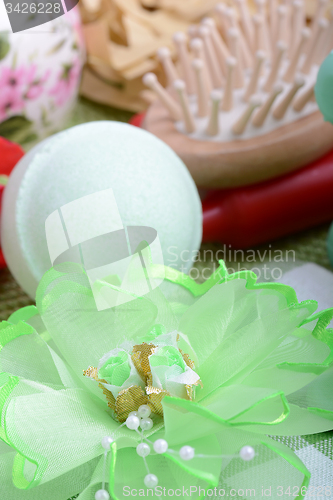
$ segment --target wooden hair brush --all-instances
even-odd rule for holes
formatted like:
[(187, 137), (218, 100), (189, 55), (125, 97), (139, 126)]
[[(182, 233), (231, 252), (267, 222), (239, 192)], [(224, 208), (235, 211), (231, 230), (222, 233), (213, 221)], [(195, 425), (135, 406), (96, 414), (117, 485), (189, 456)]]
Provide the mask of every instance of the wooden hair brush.
[(221, 3), (216, 6), (214, 18), (204, 18), (200, 25), (192, 25), (187, 36), (180, 32), (174, 34), (176, 64), (172, 58), (170, 50), (163, 47), (157, 53), (166, 75), (167, 87), (163, 87), (152, 72), (143, 77), (144, 84), (155, 92), (158, 98), (149, 108), (142, 126), (167, 143), (184, 161), (198, 186), (208, 188), (226, 188), (255, 183), (287, 173), (312, 162), (330, 150), (333, 145), (333, 125), (325, 123), (315, 101), (314, 88), (319, 66), (333, 46), (333, 14), (327, 19), (328, 0), (317, 0), (317, 12), (310, 26), (306, 24), (303, 0), (286, 1), (268, 0), (256, 0), (256, 12), (252, 16), (248, 0), (234, 0), (235, 9)]

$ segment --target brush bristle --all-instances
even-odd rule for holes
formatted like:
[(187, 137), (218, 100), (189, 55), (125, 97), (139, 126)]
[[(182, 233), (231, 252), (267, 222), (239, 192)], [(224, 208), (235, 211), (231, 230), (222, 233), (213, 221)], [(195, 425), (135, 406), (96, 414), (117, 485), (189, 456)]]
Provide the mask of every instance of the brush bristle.
[[(190, 39), (183, 33), (176, 32), (173, 39), (179, 55), (177, 66), (179, 77), (173, 86), (186, 94), (186, 110), (183, 98), (178, 102), (185, 121), (191, 119), (192, 126), (186, 129), (196, 129), (196, 119), (203, 121), (202, 110), (206, 109), (206, 118), (210, 136), (218, 127), (217, 121), (212, 127), (212, 101), (221, 101), (219, 122), (239, 135), (243, 134), (246, 127), (252, 126), (249, 108), (258, 108), (257, 118), (252, 122), (265, 133), (265, 121), (271, 116), (277, 116), (282, 107), (285, 114), (288, 109), (294, 114), (293, 120), (300, 118), (313, 97), (312, 89), (320, 63), (332, 48), (333, 38), (331, 31), (333, 12), (330, 23), (324, 16), (327, 6), (327, 0), (317, 0), (317, 12), (309, 29), (306, 25), (303, 0), (287, 3), (256, 0), (257, 12), (251, 17), (248, 0), (236, 0), (235, 9), (219, 3), (215, 8), (216, 18), (204, 18), (199, 26), (191, 26)], [(235, 111), (234, 106), (239, 107), (238, 119), (231, 122), (230, 111)], [(158, 51), (158, 57), (162, 64), (166, 58), (165, 49)], [(234, 104), (233, 92), (243, 92), (243, 97)], [(281, 120), (276, 120), (276, 128), (281, 126)], [(177, 100), (177, 95), (173, 94), (173, 98)], [(208, 103), (203, 106), (203, 99)], [(298, 89), (305, 87), (304, 91)]]

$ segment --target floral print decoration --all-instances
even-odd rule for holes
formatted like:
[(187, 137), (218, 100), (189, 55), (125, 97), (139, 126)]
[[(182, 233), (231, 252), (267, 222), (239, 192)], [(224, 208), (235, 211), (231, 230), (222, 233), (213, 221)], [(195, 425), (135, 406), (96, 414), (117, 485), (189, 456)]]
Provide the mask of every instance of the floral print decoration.
[[(12, 140), (24, 141), (33, 139), (42, 138), (61, 127), (74, 103), (77, 96), (84, 56), (84, 49), (79, 12), (76, 8), (52, 22), (52, 30), (48, 33), (36, 33), (34, 37), (23, 33), (15, 37), (9, 34), (1, 35), (0, 46), (7, 48), (0, 51), (0, 135)], [(22, 127), (26, 130), (22, 134)]]

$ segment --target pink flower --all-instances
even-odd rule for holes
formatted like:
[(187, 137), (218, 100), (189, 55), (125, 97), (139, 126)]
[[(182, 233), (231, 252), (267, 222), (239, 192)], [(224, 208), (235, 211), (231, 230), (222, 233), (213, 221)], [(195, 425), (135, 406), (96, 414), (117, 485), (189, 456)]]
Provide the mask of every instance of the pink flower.
[(1, 90), (0, 95), (0, 121), (2, 121), (10, 115), (16, 114), (21, 112), (24, 107), (24, 102), (21, 95), (15, 88), (6, 87)]
[(60, 72), (58, 81), (54, 87), (50, 91), (50, 95), (54, 96), (57, 105), (61, 105), (65, 103), (71, 96), (78, 83), (80, 75), (80, 65), (78, 60), (68, 65), (64, 65), (64, 69)]
[(22, 66), (18, 68), (3, 67), (0, 73), (0, 88), (2, 92), (5, 88), (9, 88), (14, 90), (18, 89), (22, 89), (26, 84), (26, 69)]
[(48, 79), (52, 71), (48, 70), (41, 79), (36, 77), (37, 67), (36, 65), (31, 65), (27, 72), (27, 79), (28, 89), (25, 95), (26, 99), (35, 99), (39, 97), (43, 92), (45, 83)]

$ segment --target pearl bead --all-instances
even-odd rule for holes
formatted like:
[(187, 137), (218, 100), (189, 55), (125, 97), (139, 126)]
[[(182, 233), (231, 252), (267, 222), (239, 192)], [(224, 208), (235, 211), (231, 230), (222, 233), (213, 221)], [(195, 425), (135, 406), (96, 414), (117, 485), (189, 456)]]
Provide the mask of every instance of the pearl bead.
[(106, 436), (102, 439), (101, 443), (103, 448), (108, 451), (110, 450), (110, 447), (114, 440), (111, 436)]
[(147, 405), (141, 405), (138, 409), (138, 416), (144, 419), (148, 418), (150, 416), (151, 412), (151, 410), (149, 406)]
[(142, 418), (140, 422), (140, 426), (142, 430), (150, 430), (153, 426), (153, 420), (149, 418)]
[(140, 424), (140, 419), (136, 416), (132, 415), (134, 416), (129, 416), (126, 420), (126, 427), (131, 430), (137, 430)]
[(147, 474), (144, 479), (144, 483), (147, 488), (154, 488), (156, 487), (158, 483), (158, 479), (156, 475), (152, 474)]
[(255, 455), (255, 450), (250, 446), (244, 446), (240, 451), (240, 457), (245, 461), (249, 461), (253, 459)]
[(162, 439), (159, 439), (155, 441), (153, 446), (156, 453), (161, 454), (166, 452), (168, 448), (168, 444), (166, 440)]
[(191, 446), (185, 445), (187, 446), (183, 446), (179, 451), (179, 454), (182, 459), (185, 460), (190, 460), (194, 458), (195, 450)]
[(108, 500), (110, 499), (110, 495), (109, 494), (106, 490), (102, 489), (100, 490), (98, 490), (95, 495), (95, 500)]
[(130, 412), (128, 416), (134, 416), (138, 417), (139, 415), (138, 416), (138, 411), (134, 411)]
[(150, 448), (148, 444), (144, 443), (139, 443), (136, 449), (138, 455), (142, 457), (145, 457), (149, 455), (150, 453)]

